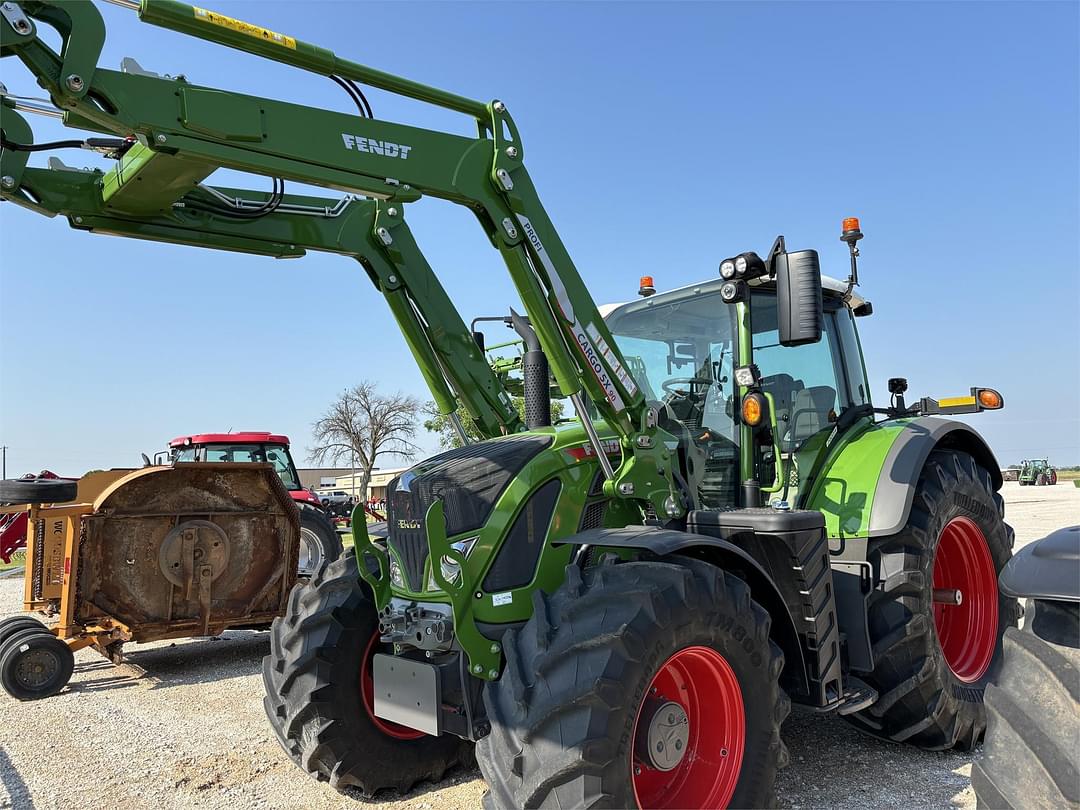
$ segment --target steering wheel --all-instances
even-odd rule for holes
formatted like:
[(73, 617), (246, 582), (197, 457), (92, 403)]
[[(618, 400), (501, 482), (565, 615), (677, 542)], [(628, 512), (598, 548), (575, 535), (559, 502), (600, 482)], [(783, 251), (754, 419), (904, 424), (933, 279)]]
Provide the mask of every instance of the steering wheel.
[[(696, 384), (704, 384), (706, 387), (712, 385), (713, 380), (705, 378), (695, 377), (687, 377), (685, 378), (672, 378), (663, 382), (661, 386), (662, 390), (667, 394), (676, 397), (687, 398), (693, 394), (693, 386)], [(692, 390), (678, 390), (673, 387), (677, 385), (689, 385)]]

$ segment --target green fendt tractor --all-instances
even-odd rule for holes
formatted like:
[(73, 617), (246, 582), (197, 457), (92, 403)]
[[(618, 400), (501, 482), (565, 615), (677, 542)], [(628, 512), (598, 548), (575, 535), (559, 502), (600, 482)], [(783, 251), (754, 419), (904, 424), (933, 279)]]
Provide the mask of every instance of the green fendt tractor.
[[(50, 95), (48, 101), (3, 97), (2, 198), (45, 215), (63, 214), (76, 229), (281, 257), (322, 249), (357, 260), (389, 304), (441, 412), (452, 420), (460, 403), (483, 439), (422, 461), (390, 484), (388, 520), (380, 532), (353, 520), (354, 549), (292, 593), (287, 616), (275, 623), (264, 669), (266, 712), (285, 751), (305, 771), (337, 788), (406, 789), (476, 755), (489, 785), (489, 807), (739, 807), (768, 805), (786, 752), (779, 732), (792, 702), (843, 715), (867, 733), (933, 750), (974, 746), (984, 731), (983, 689), (999, 664), (1003, 630), (1016, 621), (1016, 603), (997, 589), (996, 576), (1011, 555), (1012, 532), (1004, 522), (998, 463), (976, 431), (946, 416), (1002, 407), (999, 393), (979, 387), (962, 397), (905, 403), (905, 380), (891, 380), (889, 408), (872, 404), (855, 324), (872, 306), (855, 293), (858, 221), (844, 221), (852, 271), (846, 283), (822, 279), (815, 250), (789, 250), (781, 236), (763, 257), (738, 245), (711, 281), (599, 310), (539, 201), (524, 164), (525, 146), (503, 102), (477, 102), (362, 66), (292, 37), (170, 0), (116, 0), (149, 22), (329, 76), (354, 98), (357, 115), (224, 91), (128, 66), (118, 72), (96, 66), (105, 28), (90, 2), (24, 2), (0, 9), (0, 55), (18, 57)], [(426, 195), (467, 206), (505, 261), (526, 312), (508, 316), (524, 343), (520, 383), (527, 402), (524, 421), (405, 226), (405, 205)], [(376, 120), (356, 81), (441, 106), (475, 120), (474, 139)], [(27, 167), (30, 151), (74, 146), (104, 150), (117, 159), (108, 172)], [(36, 144), (20, 111), (42, 112), (109, 137)], [(220, 166), (274, 178), (271, 193), (213, 187), (203, 181)], [(285, 194), (292, 180), (358, 194), (339, 199)], [(574, 407), (575, 420), (551, 425), (551, 386)], [(36, 31), (42, 23), (57, 29), (63, 48), (57, 53)]]
[(1047, 458), (1041, 459), (1022, 460), (1017, 482), (1022, 486), (1036, 485), (1035, 486), (1053, 485), (1057, 484), (1057, 471), (1049, 463)]

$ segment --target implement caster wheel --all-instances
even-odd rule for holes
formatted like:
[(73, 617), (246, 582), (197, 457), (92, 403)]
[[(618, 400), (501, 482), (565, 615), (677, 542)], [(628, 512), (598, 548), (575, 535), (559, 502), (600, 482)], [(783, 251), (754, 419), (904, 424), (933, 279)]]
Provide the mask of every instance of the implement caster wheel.
[(0, 648), (0, 684), (11, 696), (23, 701), (42, 699), (59, 693), (70, 680), (74, 667), (74, 656), (69, 646), (42, 627), (21, 630), (7, 639)]
[(7, 640), (16, 634), (22, 631), (32, 629), (46, 630), (45, 625), (37, 619), (30, 616), (22, 615), (10, 616), (0, 620), (0, 648), (2, 648)]

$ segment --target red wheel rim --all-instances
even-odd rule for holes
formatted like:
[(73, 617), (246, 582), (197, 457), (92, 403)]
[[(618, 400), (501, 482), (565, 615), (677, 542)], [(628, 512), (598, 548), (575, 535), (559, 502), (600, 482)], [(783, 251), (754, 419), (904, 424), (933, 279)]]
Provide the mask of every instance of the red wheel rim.
[(933, 567), (933, 589), (961, 591), (961, 604), (957, 605), (935, 601), (933, 605), (934, 622), (942, 652), (952, 672), (959, 680), (969, 683), (977, 681), (988, 669), (996, 646), (998, 623), (998, 594), (996, 570), (984, 534), (977, 524), (967, 517), (955, 517), (942, 530), (935, 555)]
[(424, 732), (394, 723), (377, 717), (374, 712), (374, 685), (371, 664), (379, 642), (380, 636), (377, 629), (365, 648), (361, 662), (360, 683), (362, 700), (365, 710), (375, 726), (384, 734), (397, 740), (413, 740), (425, 736)]
[(652, 767), (633, 746), (630, 755), (635, 800), (639, 808), (725, 808), (731, 800), (740, 774), (745, 745), (745, 716), (741, 689), (731, 666), (718, 652), (708, 647), (694, 646), (679, 651), (666, 660), (652, 680), (646, 697), (637, 711), (631, 740), (637, 742), (640, 723), (644, 734), (650, 718), (646, 707), (653, 701), (669, 701), (679, 704), (685, 712), (689, 728), (685, 753), (673, 769), (665, 771)]

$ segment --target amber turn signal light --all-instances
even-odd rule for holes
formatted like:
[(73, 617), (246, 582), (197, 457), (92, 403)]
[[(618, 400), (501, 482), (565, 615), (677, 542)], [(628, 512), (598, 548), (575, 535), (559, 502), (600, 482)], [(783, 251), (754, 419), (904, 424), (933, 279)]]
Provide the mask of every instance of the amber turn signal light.
[(743, 399), (741, 411), (743, 423), (752, 427), (757, 427), (762, 423), (766, 410), (766, 404), (765, 399), (761, 394), (755, 393), (750, 393)]
[(980, 407), (984, 409), (999, 409), (1003, 407), (1003, 399), (1000, 393), (995, 390), (987, 388), (978, 389), (976, 396)]

